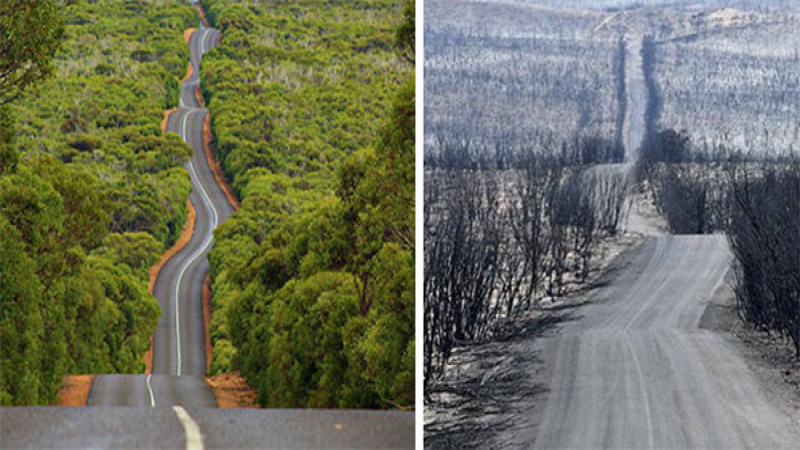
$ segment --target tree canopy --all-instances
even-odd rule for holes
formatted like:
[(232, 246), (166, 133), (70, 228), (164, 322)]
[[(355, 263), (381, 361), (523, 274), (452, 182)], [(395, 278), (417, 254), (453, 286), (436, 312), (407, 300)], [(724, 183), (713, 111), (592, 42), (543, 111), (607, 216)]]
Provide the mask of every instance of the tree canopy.
[(224, 170), (242, 201), (242, 208), (217, 230), (210, 258), (214, 314), (211, 325), (213, 351), (212, 373), (239, 369), (258, 390), (264, 406), (321, 407), (413, 407), (414, 394), (414, 81), (409, 61), (413, 62), (413, 1), (401, 6), (390, 0), (334, 3), (312, 0), (287, 3), (274, 1), (254, 2), (203, 1), (210, 22), (224, 31), (222, 44), (207, 55), (201, 69), (202, 90), (212, 116), (212, 129)]
[[(54, 401), (65, 373), (135, 373), (144, 370), (143, 357), (161, 314), (157, 300), (148, 292), (149, 268), (178, 236), (186, 218), (190, 181), (182, 166), (192, 152), (176, 135), (162, 136), (160, 125), (164, 110), (178, 104), (179, 80), (189, 58), (182, 31), (195, 23), (196, 13), (184, 2), (99, 1), (77, 3), (65, 0), (19, 1), (0, 2), (0, 167), (0, 405), (48, 404)], [(145, 49), (154, 57), (142, 59), (137, 51)]]

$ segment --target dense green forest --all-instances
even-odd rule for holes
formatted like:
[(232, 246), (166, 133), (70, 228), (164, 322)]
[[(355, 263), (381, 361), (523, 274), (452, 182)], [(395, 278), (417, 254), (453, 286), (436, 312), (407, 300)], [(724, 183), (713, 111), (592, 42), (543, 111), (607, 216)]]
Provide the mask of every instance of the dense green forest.
[(73, 0), (3, 1), (0, 5), (0, 35), (9, 39), (0, 50), (0, 129), (0, 400), (2, 404), (46, 404), (54, 401), (64, 373), (142, 372), (142, 359), (160, 315), (158, 303), (148, 291), (149, 268), (178, 235), (186, 218), (191, 179), (182, 166), (192, 151), (175, 133), (163, 137), (160, 126), (164, 110), (178, 104), (179, 84), (189, 57), (182, 30), (197, 25), (197, 14), (185, 1), (101, 0), (80, 3)]
[(241, 202), (241, 209), (217, 230), (210, 258), (214, 311), (210, 330), (213, 347), (212, 373), (238, 369), (259, 390), (259, 402), (266, 406), (357, 407), (413, 407), (414, 396), (414, 154), (413, 3), (388, 0), (338, 1), (259, 1), (202, 0), (210, 24), (223, 31), (222, 44), (205, 56), (201, 70), (201, 89), (211, 114), (213, 134), (223, 168)]

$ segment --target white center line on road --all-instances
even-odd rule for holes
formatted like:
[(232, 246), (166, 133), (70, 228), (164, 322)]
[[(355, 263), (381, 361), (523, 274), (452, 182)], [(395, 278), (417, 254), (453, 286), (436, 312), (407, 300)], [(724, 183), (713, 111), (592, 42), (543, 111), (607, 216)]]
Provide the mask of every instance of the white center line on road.
[[(218, 226), (218, 213), (205, 189), (196, 173), (190, 158), (189, 165), (190, 175), (194, 185), (198, 187), (204, 204), (208, 207), (212, 214), (211, 227), (212, 232), (206, 238), (202, 244), (189, 258), (182, 267), (177, 277), (174, 302), (175, 306), (176, 351), (177, 361), (176, 376), (180, 377), (182, 374), (182, 360), (180, 330), (180, 307), (179, 303), (181, 282), (184, 275), (189, 266), (197, 260), (204, 251), (210, 246), (213, 239), (213, 230)], [(204, 111), (200, 109), (194, 109), (187, 112), (184, 117), (182, 133), (183, 140), (186, 142), (186, 128), (188, 116), (195, 111)]]
[(202, 56), (205, 51), (205, 45), (206, 37), (207, 35), (210, 30), (211, 29), (207, 28), (203, 30), (203, 34), (201, 38), (200, 47), (200, 55)]
[[(176, 341), (176, 376), (180, 377), (182, 370), (182, 356), (180, 330), (180, 313), (179, 298), (180, 284), (183, 274), (192, 260), (191, 256), (189, 261), (182, 267), (177, 280), (176, 285), (174, 302), (175, 308), (175, 319)], [(187, 120), (193, 110), (189, 110), (184, 113), (184, 118), (182, 123), (181, 134), (183, 141), (188, 143), (187, 141), (186, 134)]]
[(154, 393), (151, 384), (151, 378), (152, 374), (148, 374), (146, 378), (146, 384), (149, 394), (150, 398), (151, 408), (155, 408), (156, 404), (155, 405)]
[[(176, 376), (180, 377), (182, 373), (182, 356), (180, 322), (180, 290), (183, 276), (190, 265), (194, 263), (211, 244), (213, 240), (213, 230), (218, 226), (219, 215), (201, 181), (197, 175), (190, 157), (188, 167), (193, 185), (199, 189), (203, 203), (212, 212), (211, 231), (201, 245), (184, 263), (180, 270), (176, 280), (174, 302), (176, 346)], [(204, 112), (205, 110), (198, 108), (185, 108), (182, 95), (179, 98), (179, 103), (183, 112), (183, 119), (181, 123), (180, 134), (184, 142), (188, 143), (187, 129), (189, 116), (198, 111)], [(206, 39), (211, 29), (203, 28), (201, 33), (196, 35), (200, 40), (200, 58), (204, 52)], [(151, 390), (151, 405), (154, 406), (153, 395)], [(183, 86), (194, 83), (184, 82)]]
[(198, 425), (186, 411), (183, 407), (176, 405), (172, 407), (177, 417), (181, 423), (185, 431), (186, 437), (186, 450), (203, 450), (204, 446), (202, 436)]
[(187, 142), (186, 133), (186, 128), (188, 117), (192, 111), (192, 109), (188, 110), (184, 113), (184, 118), (182, 123), (181, 132), (181, 136), (184, 142)]

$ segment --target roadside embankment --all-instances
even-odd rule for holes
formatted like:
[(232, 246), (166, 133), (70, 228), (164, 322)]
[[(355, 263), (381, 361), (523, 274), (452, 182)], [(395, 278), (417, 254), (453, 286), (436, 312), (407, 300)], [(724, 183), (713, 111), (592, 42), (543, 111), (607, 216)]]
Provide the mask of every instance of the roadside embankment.
[(211, 132), (210, 121), (210, 113), (206, 115), (203, 126), (204, 141), (204, 147), (209, 166), (213, 173), (216, 181), (222, 190), (228, 200), (235, 210), (239, 210), (240, 204), (232, 189), (225, 180), (223, 172), (214, 154), (216, 150), (213, 146), (213, 136)]
[(64, 377), (61, 389), (58, 392), (59, 406), (86, 406), (89, 392), (91, 388), (95, 375), (93, 374), (87, 374), (85, 375), (68, 375)]
[(189, 44), (192, 34), (196, 31), (198, 31), (194, 28), (189, 28), (184, 31), (184, 39), (186, 44)]
[(257, 408), (261, 406), (256, 402), (257, 394), (256, 389), (249, 385), (238, 371), (221, 373), (209, 378), (206, 378), (206, 382), (213, 388), (219, 408)]
[(172, 113), (176, 112), (176, 111), (180, 108), (176, 107), (164, 111), (164, 115), (163, 119), (161, 123), (162, 134), (165, 134), (167, 128), (169, 117)]

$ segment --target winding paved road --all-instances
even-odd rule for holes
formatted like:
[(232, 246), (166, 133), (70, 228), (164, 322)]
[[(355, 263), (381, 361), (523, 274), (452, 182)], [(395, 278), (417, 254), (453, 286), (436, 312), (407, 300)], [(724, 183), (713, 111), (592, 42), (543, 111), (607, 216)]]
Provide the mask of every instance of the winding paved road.
[(190, 198), (196, 212), (194, 232), (189, 243), (163, 266), (154, 286), (154, 293), (161, 307), (162, 315), (154, 335), (152, 375), (97, 375), (89, 395), (88, 404), (92, 406), (150, 406), (179, 404), (184, 406), (215, 407), (216, 401), (212, 390), (204, 381), (206, 370), (205, 337), (202, 302), (202, 285), (208, 270), (207, 254), (213, 243), (213, 230), (233, 213), (233, 208), (216, 182), (208, 163), (203, 144), (203, 123), (208, 112), (198, 104), (193, 90), (199, 85), (200, 65), (203, 53), (213, 48), (220, 35), (219, 31), (201, 26), (191, 37), (189, 44), (193, 69), (191, 77), (183, 83), (180, 98), (180, 108), (169, 117), (166, 131), (178, 133), (193, 149), (193, 155), (186, 167), (190, 174), (193, 188)]

